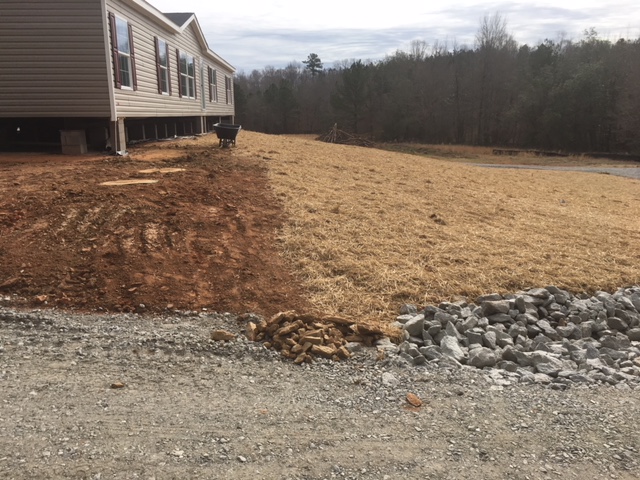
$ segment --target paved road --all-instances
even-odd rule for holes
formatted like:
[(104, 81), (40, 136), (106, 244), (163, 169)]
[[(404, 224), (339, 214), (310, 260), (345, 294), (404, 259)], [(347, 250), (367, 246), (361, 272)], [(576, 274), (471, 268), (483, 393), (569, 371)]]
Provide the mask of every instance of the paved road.
[(611, 167), (564, 167), (542, 166), (514, 165), (486, 164), (476, 164), (476, 166), (484, 167), (497, 168), (527, 169), (544, 170), (573, 171), (606, 174), (621, 176), (640, 180), (640, 167), (619, 168)]

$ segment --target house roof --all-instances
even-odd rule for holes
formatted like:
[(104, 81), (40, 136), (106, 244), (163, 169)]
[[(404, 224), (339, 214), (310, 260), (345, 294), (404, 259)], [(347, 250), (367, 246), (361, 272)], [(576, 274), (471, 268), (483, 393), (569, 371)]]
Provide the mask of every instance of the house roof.
[(177, 25), (181, 27), (190, 21), (195, 14), (191, 13), (184, 12), (186, 13), (163, 13), (163, 15)]
[(237, 71), (233, 66), (209, 48), (207, 41), (197, 19), (195, 13), (162, 13), (145, 0), (121, 0), (130, 5), (152, 21), (176, 33), (182, 33), (189, 25), (193, 25), (196, 35), (205, 55), (214, 60), (224, 65), (233, 72)]

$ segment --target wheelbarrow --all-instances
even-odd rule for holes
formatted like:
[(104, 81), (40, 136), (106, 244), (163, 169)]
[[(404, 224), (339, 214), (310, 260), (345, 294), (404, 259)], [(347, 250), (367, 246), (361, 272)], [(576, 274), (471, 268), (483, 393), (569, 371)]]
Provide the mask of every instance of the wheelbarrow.
[(219, 146), (224, 148), (228, 147), (232, 145), (236, 146), (236, 138), (241, 128), (241, 125), (219, 123), (213, 124), (213, 127), (219, 140)]

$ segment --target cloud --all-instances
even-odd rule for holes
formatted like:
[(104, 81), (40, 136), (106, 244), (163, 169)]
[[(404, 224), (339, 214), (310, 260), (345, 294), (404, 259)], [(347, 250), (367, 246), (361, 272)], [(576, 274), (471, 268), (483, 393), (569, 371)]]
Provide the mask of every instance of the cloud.
[(605, 4), (599, 0), (566, 0), (560, 3), (553, 0), (537, 0), (535, 4), (528, 2), (485, 1), (477, 0), (453, 0), (444, 7), (431, 3), (416, 3), (411, 0), (394, 0), (392, 8), (362, 8), (358, 2), (351, 3), (340, 0), (329, 0), (311, 9), (303, 2), (288, 0), (276, 0), (267, 3), (244, 0), (219, 4), (201, 0), (182, 0), (177, 6), (174, 0), (149, 0), (162, 11), (181, 9), (195, 12), (212, 49), (239, 69), (248, 72), (270, 65), (281, 68), (293, 61), (303, 61), (311, 52), (317, 53), (327, 66), (346, 59), (379, 60), (399, 49), (408, 50), (411, 40), (423, 40), (432, 45), (437, 42), (473, 47), (475, 34), (483, 17), (498, 12), (507, 20), (507, 28), (519, 44), (535, 45), (546, 39), (581, 39), (585, 29), (594, 27), (602, 37), (614, 41), (621, 37), (636, 38), (640, 35), (640, 3), (629, 0), (614, 0)]

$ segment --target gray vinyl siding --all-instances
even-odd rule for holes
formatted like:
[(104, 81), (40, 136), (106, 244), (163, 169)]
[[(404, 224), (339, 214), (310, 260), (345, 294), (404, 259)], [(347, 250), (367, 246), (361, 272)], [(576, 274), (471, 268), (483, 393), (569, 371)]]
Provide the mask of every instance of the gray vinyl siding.
[[(147, 16), (130, 7), (126, 3), (116, 0), (107, 0), (107, 11), (127, 21), (132, 27), (137, 80), (137, 90), (115, 88), (116, 116), (129, 118), (218, 115), (225, 116), (234, 114), (234, 105), (225, 103), (224, 75), (232, 76), (232, 72), (220, 65), (207, 55), (198, 41), (197, 35), (192, 22), (182, 33), (173, 33)], [(194, 57), (196, 76), (195, 80), (197, 99), (180, 97), (179, 92), (180, 87), (176, 53), (176, 48)], [(156, 64), (155, 36), (169, 43), (169, 56), (171, 95), (159, 94)], [(209, 102), (208, 88), (207, 65), (218, 71), (217, 83), (218, 102)], [(205, 109), (202, 108), (202, 93), (201, 82), (204, 82)], [(204, 63), (204, 76), (201, 75), (200, 63)]]
[(107, 64), (104, 40), (101, 0), (0, 0), (0, 117), (110, 117)]

